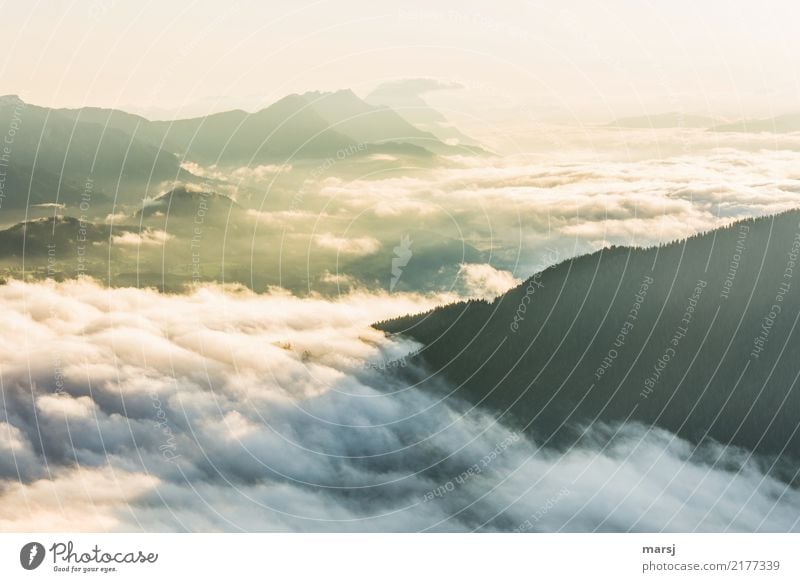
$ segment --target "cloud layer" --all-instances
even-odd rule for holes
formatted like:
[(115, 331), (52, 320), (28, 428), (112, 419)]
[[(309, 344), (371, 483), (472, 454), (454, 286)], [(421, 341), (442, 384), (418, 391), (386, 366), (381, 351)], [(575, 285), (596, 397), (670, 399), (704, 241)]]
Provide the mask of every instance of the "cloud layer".
[[(796, 136), (731, 135), (695, 130), (623, 130), (604, 128), (571, 129), (556, 128), (551, 135), (560, 142), (547, 145), (544, 152), (495, 157), (451, 157), (430, 168), (404, 167), (400, 173), (354, 161), (336, 165), (313, 177), (297, 174), (298, 186), (287, 173), (282, 182), (269, 178), (260, 182), (261, 192), (250, 201), (264, 200), (259, 209), (263, 228), (286, 228), (299, 237), (319, 233), (356, 240), (372, 237), (387, 245), (412, 231), (422, 230), (470, 244), (487, 254), (487, 263), (525, 279), (540, 262), (546, 248), (556, 249), (562, 259), (592, 251), (609, 244), (649, 246), (709, 230), (738, 219), (783, 211), (800, 206), (800, 142)], [(281, 194), (290, 183), (301, 194)], [(316, 244), (317, 253), (331, 245)]]
[(583, 442), (564, 452), (551, 449), (448, 397), (448, 385), (436, 393), (421, 393), (413, 383), (425, 371), (408, 368), (404, 355), (420, 346), (387, 338), (368, 326), (371, 321), (434, 306), (448, 297), (401, 294), (352, 294), (330, 302), (314, 296), (301, 299), (280, 291), (258, 296), (239, 287), (207, 286), (186, 295), (167, 295), (140, 289), (105, 289), (88, 279), (58, 284), (10, 282), (0, 287), (0, 315), (5, 332), (17, 340), (0, 348), (4, 416), (0, 418), (0, 526), (4, 530), (204, 531), (215, 530), (367, 531), (534, 530), (539, 531), (796, 530), (800, 494), (762, 471), (765, 462), (742, 452), (711, 445), (697, 449), (667, 433), (635, 425), (591, 428)]

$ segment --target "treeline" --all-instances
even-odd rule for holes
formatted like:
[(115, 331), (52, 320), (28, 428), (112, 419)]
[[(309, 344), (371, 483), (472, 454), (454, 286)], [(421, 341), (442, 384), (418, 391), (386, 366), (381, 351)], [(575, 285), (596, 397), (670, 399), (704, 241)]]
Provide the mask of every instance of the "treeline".
[(696, 442), (709, 438), (763, 452), (800, 456), (800, 391), (797, 387), (800, 359), (797, 324), (800, 311), (800, 212), (795, 211), (744, 221), (671, 243), (647, 248), (614, 247), (565, 261), (540, 273), (493, 301), (467, 301), (376, 324), (386, 332), (406, 334), (426, 345), (415, 361), (432, 369), (435, 379), (447, 378), (454, 394), (485, 406), (549, 442), (571, 442), (588, 422), (634, 420), (662, 427)]

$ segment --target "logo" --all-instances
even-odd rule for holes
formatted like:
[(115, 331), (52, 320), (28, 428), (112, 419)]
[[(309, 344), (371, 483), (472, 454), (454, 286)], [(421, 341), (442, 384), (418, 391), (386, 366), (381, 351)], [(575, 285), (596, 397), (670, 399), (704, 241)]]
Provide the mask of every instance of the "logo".
[(406, 235), (401, 237), (400, 244), (393, 249), (395, 255), (392, 259), (391, 264), (391, 271), (390, 292), (392, 292), (399, 281), (402, 274), (402, 268), (407, 266), (413, 254), (411, 250), (411, 246), (412, 242), (409, 236)]
[(29, 542), (23, 546), (20, 552), (20, 562), (23, 568), (27, 570), (33, 570), (40, 566), (45, 557), (45, 549), (43, 545), (37, 542)]

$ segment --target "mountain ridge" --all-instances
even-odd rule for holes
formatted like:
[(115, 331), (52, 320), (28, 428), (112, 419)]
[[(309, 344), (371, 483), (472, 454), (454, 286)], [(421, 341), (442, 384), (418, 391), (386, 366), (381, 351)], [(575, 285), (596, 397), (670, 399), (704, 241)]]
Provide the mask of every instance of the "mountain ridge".
[[(151, 145), (165, 148), (182, 157), (200, 163), (242, 164), (266, 162), (281, 158), (324, 158), (344, 149), (363, 143), (402, 143), (430, 150), (437, 154), (465, 153), (464, 148), (457, 148), (443, 143), (432, 133), (419, 129), (388, 107), (368, 104), (349, 89), (328, 92), (316, 91), (289, 94), (269, 105), (253, 112), (237, 109), (173, 120), (149, 120), (142, 116), (116, 109), (93, 107), (54, 110), (72, 119), (87, 119), (92, 122), (135, 134)], [(480, 148), (470, 147), (469, 152), (478, 153)], [(407, 153), (414, 155), (419, 153), (410, 148)]]
[(722, 132), (772, 133), (788, 133), (800, 131), (800, 113), (786, 113), (775, 117), (754, 119), (745, 119), (730, 123), (716, 125), (710, 128), (711, 131)]
[[(434, 390), (435, 379), (446, 378), (453, 387), (452, 395), (486, 407), (544, 439), (559, 441), (577, 438), (588, 423), (636, 421), (664, 428), (695, 443), (708, 439), (769, 453), (800, 455), (800, 441), (794, 415), (800, 412), (800, 389), (795, 386), (800, 370), (800, 347), (791, 318), (800, 319), (800, 282), (784, 281), (787, 271), (792, 278), (800, 250), (800, 212), (796, 210), (781, 214), (742, 221), (680, 241), (648, 248), (612, 247), (553, 265), (491, 302), (478, 300), (451, 304), (429, 312), (376, 323), (378, 330), (410, 337), (425, 346), (412, 360), (431, 375), (413, 380)], [(715, 368), (698, 365), (697, 359), (719, 363)], [(634, 320), (626, 318), (641, 296)], [(766, 319), (771, 320), (765, 341), (761, 336)], [(769, 316), (780, 303), (779, 318)], [(791, 283), (783, 293), (781, 283)]]

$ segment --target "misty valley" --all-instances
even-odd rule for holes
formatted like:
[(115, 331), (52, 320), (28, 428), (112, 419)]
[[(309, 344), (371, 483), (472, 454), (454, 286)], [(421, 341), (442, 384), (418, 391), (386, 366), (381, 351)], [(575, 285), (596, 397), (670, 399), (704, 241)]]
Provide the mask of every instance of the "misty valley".
[(403, 83), (393, 81), (361, 97), (351, 90), (290, 94), (252, 112), (236, 109), (161, 122), (116, 108), (44, 108), (11, 95), (0, 98), (0, 239), (0, 310), (7, 341), (0, 350), (3, 406), (0, 429), (0, 526), (7, 530), (164, 531), (643, 531), (795, 531), (799, 530), (800, 392), (800, 209), (796, 118), (723, 120), (698, 114), (627, 117), (565, 133), (558, 149), (543, 142), (505, 152), (460, 130)]

